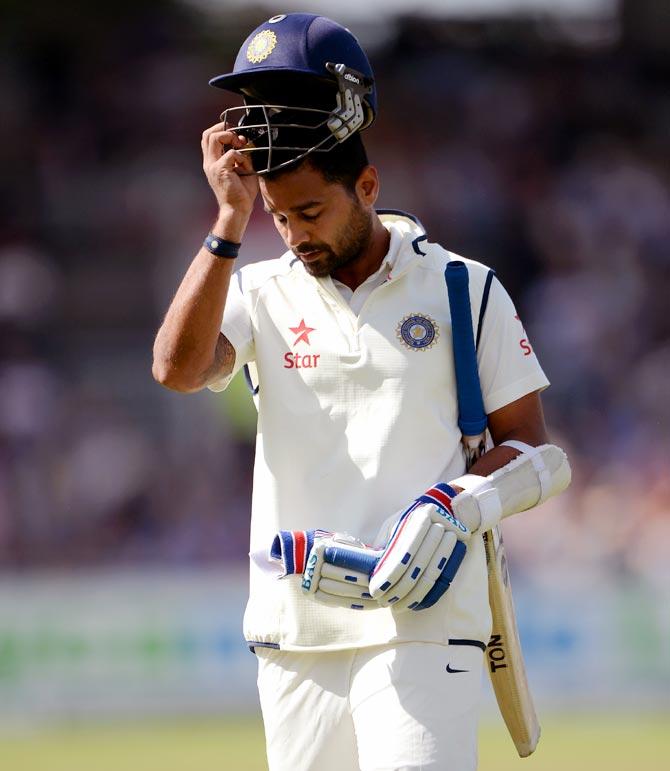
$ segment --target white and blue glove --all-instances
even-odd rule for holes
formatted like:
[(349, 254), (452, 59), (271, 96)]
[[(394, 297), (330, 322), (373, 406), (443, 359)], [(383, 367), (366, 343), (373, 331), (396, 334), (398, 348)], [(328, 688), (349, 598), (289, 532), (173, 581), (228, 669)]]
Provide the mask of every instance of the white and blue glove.
[(379, 609), (379, 604), (372, 599), (369, 593), (369, 576), (382, 551), (372, 549), (350, 535), (321, 530), (303, 531), (280, 531), (274, 538), (270, 553), (272, 559), (281, 563), (283, 570), (281, 577), (302, 573), (302, 587), (304, 591), (318, 601), (328, 605), (357, 610)]
[(383, 606), (393, 606), (397, 611), (426, 609), (434, 605), (448, 589), (465, 556), (470, 530), (451, 512), (451, 501), (458, 493), (447, 484), (439, 483), (420, 496), (404, 511), (392, 520), (387, 529), (388, 535), (384, 549), (370, 576), (369, 587), (370, 595)]
[(349, 535), (320, 530), (312, 531), (280, 531), (274, 539), (271, 550), (272, 558), (282, 563), (284, 575), (303, 573), (302, 589), (319, 601), (330, 605), (360, 610), (391, 606), (397, 611), (422, 610), (435, 604), (448, 589), (465, 555), (470, 532), (451, 512), (451, 500), (457, 492), (443, 482), (430, 489), (382, 528), (379, 547), (369, 546)]

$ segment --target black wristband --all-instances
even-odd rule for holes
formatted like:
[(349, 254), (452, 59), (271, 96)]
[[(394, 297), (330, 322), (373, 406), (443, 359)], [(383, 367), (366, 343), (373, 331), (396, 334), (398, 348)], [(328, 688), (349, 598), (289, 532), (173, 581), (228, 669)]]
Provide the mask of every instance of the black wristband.
[(216, 256), (226, 258), (235, 259), (238, 255), (241, 244), (223, 239), (211, 233), (206, 238), (203, 245), (208, 251)]

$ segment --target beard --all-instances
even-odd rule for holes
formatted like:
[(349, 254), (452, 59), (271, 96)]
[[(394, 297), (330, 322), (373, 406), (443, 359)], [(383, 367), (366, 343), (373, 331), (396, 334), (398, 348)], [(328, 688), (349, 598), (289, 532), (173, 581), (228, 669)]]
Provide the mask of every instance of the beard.
[(367, 247), (370, 241), (373, 227), (372, 217), (356, 200), (352, 205), (351, 212), (348, 222), (336, 235), (332, 244), (316, 241), (301, 245), (293, 251), (298, 256), (311, 252), (320, 251), (320, 256), (315, 260), (308, 262), (302, 261), (306, 271), (314, 277), (324, 277), (332, 274), (338, 269), (358, 259)]

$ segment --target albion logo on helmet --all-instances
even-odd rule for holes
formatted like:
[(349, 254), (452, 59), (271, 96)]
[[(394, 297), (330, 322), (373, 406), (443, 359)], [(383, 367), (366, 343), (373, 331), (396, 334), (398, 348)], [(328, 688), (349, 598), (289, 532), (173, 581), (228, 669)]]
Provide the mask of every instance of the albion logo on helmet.
[(344, 76), (344, 79), (355, 83), (360, 85), (361, 81), (361, 80), (350, 73), (349, 72), (345, 72)]
[(273, 31), (265, 29), (255, 35), (247, 47), (246, 56), (251, 63), (257, 64), (264, 60), (271, 54), (275, 47), (277, 42), (277, 37)]
[(412, 350), (423, 351), (433, 346), (437, 341), (439, 337), (439, 328), (436, 322), (430, 317), (426, 315), (412, 314), (403, 318), (396, 330), (396, 334), (398, 338), (404, 345)]

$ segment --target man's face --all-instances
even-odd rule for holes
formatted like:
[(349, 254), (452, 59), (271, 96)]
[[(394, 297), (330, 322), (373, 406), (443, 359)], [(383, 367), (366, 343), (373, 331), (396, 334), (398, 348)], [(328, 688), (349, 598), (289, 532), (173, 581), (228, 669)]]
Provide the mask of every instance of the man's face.
[(272, 215), (277, 229), (288, 248), (302, 261), (307, 271), (313, 276), (324, 277), (356, 259), (368, 245), (372, 231), (372, 212), (365, 208), (356, 195), (347, 191), (343, 185), (327, 182), (321, 174), (308, 163), (304, 163), (297, 170), (284, 174), (272, 181), (260, 177), (260, 189), (266, 211)]

